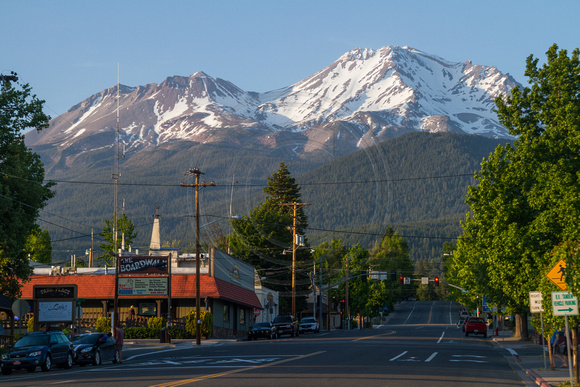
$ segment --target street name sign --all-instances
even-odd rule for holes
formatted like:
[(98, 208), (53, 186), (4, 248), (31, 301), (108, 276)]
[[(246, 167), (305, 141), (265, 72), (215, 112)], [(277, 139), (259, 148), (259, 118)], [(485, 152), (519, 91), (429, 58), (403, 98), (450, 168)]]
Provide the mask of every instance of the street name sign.
[(544, 311), (542, 305), (542, 293), (539, 291), (532, 291), (534, 292), (529, 292), (530, 308), (531, 313), (540, 313)]
[(577, 297), (574, 297), (571, 293), (567, 292), (551, 292), (552, 299), (553, 313), (554, 316), (561, 316), (578, 315), (578, 302)]
[(564, 260), (560, 260), (547, 274), (546, 276), (555, 284), (562, 290), (568, 290), (565, 282), (566, 266), (566, 262)]

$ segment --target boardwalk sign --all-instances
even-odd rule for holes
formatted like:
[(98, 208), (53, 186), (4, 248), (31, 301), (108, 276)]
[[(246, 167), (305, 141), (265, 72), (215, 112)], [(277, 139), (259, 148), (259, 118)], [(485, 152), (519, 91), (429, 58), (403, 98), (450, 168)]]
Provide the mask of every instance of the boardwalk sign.
[(120, 256), (119, 274), (123, 275), (138, 274), (168, 274), (168, 257), (150, 256)]

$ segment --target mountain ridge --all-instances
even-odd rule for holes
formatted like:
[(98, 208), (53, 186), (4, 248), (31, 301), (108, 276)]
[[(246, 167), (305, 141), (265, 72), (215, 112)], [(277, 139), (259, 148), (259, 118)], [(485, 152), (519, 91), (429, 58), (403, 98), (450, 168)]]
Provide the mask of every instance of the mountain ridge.
[(50, 173), (55, 165), (65, 169), (77, 164), (78, 155), (113, 146), (116, 140), (117, 103), (119, 107), (119, 137), (128, 157), (145, 150), (175, 141), (185, 140), (203, 143), (228, 143), (234, 146), (251, 146), (282, 149), (296, 157), (307, 158), (318, 152), (340, 155), (373, 145), (411, 131), (446, 132), (476, 134), (492, 138), (513, 138), (496, 118), (494, 99), (501, 94), (507, 94), (518, 82), (493, 67), (448, 61), (409, 47), (387, 46), (377, 50), (358, 48), (345, 53), (330, 65), (301, 81), (286, 87), (262, 93), (243, 90), (227, 80), (212, 77), (201, 71), (188, 76), (170, 76), (159, 84), (153, 83), (135, 87), (121, 85), (108, 88), (85, 99), (52, 121), (49, 128), (37, 133), (33, 131), (26, 134), (27, 146), (52, 148), (51, 157), (45, 165)]

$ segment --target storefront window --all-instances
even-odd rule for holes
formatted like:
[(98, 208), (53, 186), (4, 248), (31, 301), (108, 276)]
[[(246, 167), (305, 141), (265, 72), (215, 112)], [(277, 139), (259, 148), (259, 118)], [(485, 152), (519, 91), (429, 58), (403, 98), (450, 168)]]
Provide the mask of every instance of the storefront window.
[(230, 320), (230, 312), (229, 305), (224, 305), (223, 314), (224, 323), (225, 322), (229, 322)]

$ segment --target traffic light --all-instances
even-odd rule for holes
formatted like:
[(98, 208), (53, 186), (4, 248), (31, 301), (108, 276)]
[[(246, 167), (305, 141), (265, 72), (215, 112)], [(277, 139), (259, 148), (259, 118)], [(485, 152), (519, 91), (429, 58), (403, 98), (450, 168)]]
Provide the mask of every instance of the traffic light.
[(439, 277), (435, 277), (434, 281), (435, 285), (435, 286), (439, 286)]
[(399, 278), (400, 284), (403, 285), (404, 283), (404, 279), (403, 275), (400, 275)]
[(345, 309), (345, 301), (343, 298), (340, 303), (341, 310), (340, 311), (341, 316), (344, 313)]

